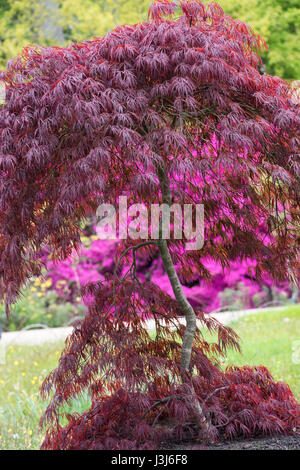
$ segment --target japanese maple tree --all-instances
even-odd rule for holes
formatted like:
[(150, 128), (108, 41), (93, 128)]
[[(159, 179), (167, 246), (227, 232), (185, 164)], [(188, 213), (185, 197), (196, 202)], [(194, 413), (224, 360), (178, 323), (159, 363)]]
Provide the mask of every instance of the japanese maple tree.
[[(154, 203), (205, 204), (205, 244), (201, 250), (185, 251), (185, 239), (121, 240), (116, 255), (116, 270), (103, 282), (87, 286), (82, 294), (94, 298), (85, 319), (77, 324), (67, 341), (58, 366), (45, 380), (42, 387), (42, 396), (52, 396), (42, 421), (49, 426), (42, 448), (94, 449), (155, 448), (165, 439), (213, 439), (236, 436), (293, 432), (299, 424), (299, 406), (287, 385), (275, 382), (265, 367), (221, 369), (219, 361), (228, 347), (239, 348), (236, 333), (188, 303), (179, 280), (192, 280), (199, 273), (209, 281), (210, 274), (203, 264), (204, 259), (213, 259), (225, 267), (232, 261), (252, 259), (255, 263), (255, 275), (258, 279), (266, 274), (277, 280), (293, 278), (298, 263), (299, 209), (299, 107), (291, 84), (279, 78), (261, 74), (259, 52), (266, 45), (248, 26), (226, 15), (216, 3), (204, 4), (196, 0), (179, 2), (157, 1), (150, 6), (148, 22), (136, 25), (118, 27), (104, 37), (60, 48), (27, 47), (8, 66), (2, 77), (6, 84), (6, 103), (0, 112), (0, 228), (0, 255), (1, 293), (9, 309), (30, 277), (41, 274), (43, 246), (47, 244), (55, 261), (64, 259), (80, 245), (80, 222), (103, 202), (117, 205), (120, 195), (127, 195), (129, 202)], [(150, 257), (160, 255), (174, 293), (172, 297), (150, 281), (136, 278), (136, 250)], [(82, 415), (68, 415), (69, 424), (63, 428), (59, 421), (64, 406), (87, 388), (91, 392), (92, 408)], [(202, 335), (199, 323), (216, 333), (216, 341), (208, 342)], [(146, 320), (155, 319), (156, 336), (148, 334)], [(126, 274), (119, 276), (124, 261), (130, 264)], [(183, 314), (186, 326), (177, 321)]]

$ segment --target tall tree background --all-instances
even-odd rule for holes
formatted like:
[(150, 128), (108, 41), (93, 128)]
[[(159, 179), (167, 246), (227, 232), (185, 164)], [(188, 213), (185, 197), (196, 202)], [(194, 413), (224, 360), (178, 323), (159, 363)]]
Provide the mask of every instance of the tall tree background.
[(266, 72), (272, 75), (276, 75), (286, 79), (300, 79), (300, 4), (299, 0), (258, 0), (220, 0), (219, 3), (226, 13), (230, 14), (233, 18), (237, 18), (251, 25), (255, 32), (261, 35), (265, 40), (269, 48), (263, 55), (263, 60), (266, 66)]
[[(131, 24), (146, 20), (150, 0), (142, 0), (138, 2), (134, 0), (6, 0), (0, 0), (0, 68), (4, 68), (7, 61), (17, 55), (25, 45), (31, 44), (64, 46), (73, 41), (80, 41), (94, 37), (101, 37), (116, 25)], [(220, 0), (219, 3), (226, 13), (247, 23), (266, 40), (269, 50), (263, 54), (263, 60), (265, 64), (267, 73), (287, 79), (300, 79), (300, 5), (299, 0), (240, 0)]]

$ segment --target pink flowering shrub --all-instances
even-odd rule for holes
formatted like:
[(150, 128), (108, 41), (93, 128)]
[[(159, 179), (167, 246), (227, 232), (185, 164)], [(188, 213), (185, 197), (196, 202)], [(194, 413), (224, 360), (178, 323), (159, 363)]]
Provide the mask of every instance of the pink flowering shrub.
[[(224, 271), (219, 263), (207, 259), (204, 265), (212, 275), (211, 280), (208, 281), (198, 276), (190, 283), (181, 278), (184, 292), (193, 307), (200, 307), (209, 312), (219, 309), (251, 308), (266, 304), (270, 302), (277, 303), (283, 302), (292, 296), (293, 291), (288, 282), (275, 283), (269, 279), (258, 281), (248, 272), (252, 265), (251, 261), (231, 262), (230, 268)], [(70, 256), (66, 261), (59, 262), (47, 261), (48, 277), (52, 279), (52, 284), (60, 296), (68, 301), (74, 301), (80, 294), (80, 288), (88, 284), (104, 280), (107, 274), (113, 274), (115, 267), (115, 254), (118, 244), (118, 240), (108, 240), (92, 239), (89, 246), (84, 246), (78, 258)], [(137, 253), (137, 274), (141, 281), (150, 280), (159, 286), (170, 295), (174, 296), (167, 276), (164, 271), (161, 259), (157, 258), (148, 258), (142, 253)], [(128, 267), (125, 263), (122, 269), (122, 273), (126, 272)]]

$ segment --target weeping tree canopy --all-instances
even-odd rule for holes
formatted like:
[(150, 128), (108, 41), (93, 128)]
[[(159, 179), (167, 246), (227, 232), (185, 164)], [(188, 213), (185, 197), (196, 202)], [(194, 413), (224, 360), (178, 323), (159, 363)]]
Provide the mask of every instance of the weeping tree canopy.
[(0, 199), (0, 266), (2, 281), (2, 292), (8, 303), (15, 300), (21, 287), (30, 276), (40, 274), (40, 248), (45, 242), (52, 248), (53, 258), (63, 259), (80, 240), (79, 222), (85, 214), (94, 213), (100, 201), (115, 203), (121, 194), (129, 194), (133, 201), (157, 202), (158, 181), (156, 168), (163, 163), (171, 181), (173, 202), (204, 203), (206, 224), (205, 247), (201, 252), (175, 257), (182, 244), (171, 243), (172, 254), (182, 270), (191, 269), (203, 270), (201, 259), (209, 255), (225, 264), (229, 259), (251, 257), (257, 259), (257, 274), (264, 270), (283, 278), (296, 262), (295, 247), (297, 217), (299, 161), (299, 103), (294, 99), (292, 87), (280, 78), (259, 74), (260, 59), (258, 52), (265, 44), (248, 26), (224, 14), (215, 2), (206, 7), (199, 1), (181, 2), (181, 17), (177, 2), (157, 2), (151, 5), (148, 23), (119, 27), (102, 38), (73, 45), (68, 48), (25, 48), (21, 55), (12, 60), (2, 77), (6, 84), (6, 103), (0, 111), (0, 160), (1, 176)]
[[(44, 383), (43, 394), (55, 393), (45, 415), (45, 422), (57, 416), (58, 408), (88, 386), (92, 386), (93, 408), (88, 415), (73, 417), (67, 431), (50, 430), (44, 448), (63, 446), (68, 435), (69, 449), (81, 442), (89, 449), (97, 441), (97, 448), (115, 448), (115, 441), (107, 432), (110, 419), (121, 420), (125, 434), (141, 444), (146, 435), (159, 440), (162, 434), (150, 434), (148, 421), (160, 404), (169, 405), (169, 412), (182, 421), (196, 405), (187, 389), (176, 389), (182, 370), (178, 337), (187, 340), (182, 325), (172, 332), (160, 324), (163, 319), (169, 327), (182, 312), (189, 321), (195, 313), (207, 327), (218, 332), (218, 340), (210, 346), (197, 332), (184, 370), (198, 372), (191, 385), (201, 402), (199, 427), (210, 414), (214, 421), (213, 436), (222, 425), (230, 436), (255, 432), (260, 419), (271, 420), (267, 432), (292, 429), (297, 406), (288, 387), (277, 388), (266, 370), (233, 372), (225, 376), (217, 367), (217, 354), (223, 354), (227, 346), (238, 347), (236, 335), (229, 329), (193, 310), (181, 296), (179, 279), (192, 279), (196, 272), (209, 279), (209, 273), (201, 262), (210, 257), (227, 267), (232, 259), (251, 259), (256, 262), (254, 275), (259, 278), (267, 273), (277, 279), (292, 278), (297, 267), (297, 237), (299, 233), (299, 146), (300, 112), (292, 86), (280, 78), (260, 74), (260, 54), (265, 42), (246, 25), (225, 15), (217, 3), (157, 1), (150, 6), (148, 22), (136, 25), (118, 27), (104, 37), (63, 48), (28, 47), (10, 63), (2, 78), (6, 84), (6, 103), (0, 111), (0, 161), (1, 175), (0, 198), (0, 254), (1, 294), (8, 305), (16, 300), (22, 287), (31, 276), (39, 275), (42, 268), (42, 248), (47, 243), (54, 259), (64, 259), (80, 244), (80, 220), (95, 212), (101, 202), (117, 204), (120, 195), (127, 195), (130, 202), (205, 204), (205, 245), (200, 251), (185, 251), (185, 240), (159, 241), (142, 247), (150, 256), (159, 249), (175, 294), (176, 301), (150, 282), (140, 283), (135, 276), (135, 252), (140, 245), (131, 239), (120, 242), (120, 249), (133, 256), (130, 277), (120, 280), (108, 279), (107, 284), (90, 287), (95, 299), (86, 318), (69, 339), (58, 368)], [(233, 409), (221, 408), (227, 400), (240, 400), (241, 407), (251, 377), (257, 387), (253, 396), (253, 413), (236, 424), (231, 423)], [(150, 338), (142, 321), (149, 317), (155, 318), (158, 337), (155, 341)], [(256, 411), (259, 386), (269, 387), (264, 409)], [(274, 395), (285, 411), (273, 421), (268, 417), (275, 405)], [(222, 389), (228, 393), (221, 403), (215, 392)], [(99, 400), (105, 420), (98, 420)], [(110, 414), (112, 408), (130, 415)], [(128, 446), (128, 439), (119, 435), (119, 441)], [(204, 412), (210, 402), (211, 410)], [(105, 376), (105, 385), (99, 375)]]

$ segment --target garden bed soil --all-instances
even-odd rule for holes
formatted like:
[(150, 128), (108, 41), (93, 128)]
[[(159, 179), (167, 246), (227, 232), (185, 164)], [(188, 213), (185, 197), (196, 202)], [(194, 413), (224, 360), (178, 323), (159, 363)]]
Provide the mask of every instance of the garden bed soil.
[(175, 445), (172, 445), (172, 450), (242, 450), (300, 450), (300, 435), (298, 436), (277, 436), (261, 438), (253, 438), (238, 440), (222, 442), (212, 445), (207, 445), (192, 443), (188, 443)]

